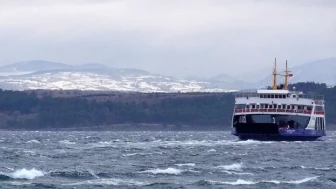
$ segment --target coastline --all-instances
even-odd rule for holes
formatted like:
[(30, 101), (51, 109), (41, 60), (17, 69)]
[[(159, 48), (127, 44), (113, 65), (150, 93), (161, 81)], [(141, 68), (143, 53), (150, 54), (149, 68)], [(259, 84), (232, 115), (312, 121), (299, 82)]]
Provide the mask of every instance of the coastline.
[[(0, 128), (0, 131), (70, 131), (68, 132), (77, 131), (102, 131), (100, 132), (108, 131), (112, 131), (119, 132), (117, 131), (128, 132), (132, 132), (151, 131), (155, 132), (184, 131), (194, 131), (198, 132), (211, 131), (231, 131), (231, 126), (227, 125), (226, 126), (220, 125), (212, 125), (208, 126), (200, 125), (177, 125), (155, 124), (147, 124), (144, 123), (140, 124), (119, 124), (104, 126), (77, 127), (59, 128), (54, 128), (50, 127), (44, 128), (21, 129), (15, 128), (11, 129), (7, 128)], [(330, 131), (336, 131), (336, 125), (330, 125), (327, 129), (327, 134), (329, 130)]]
[(136, 131), (190, 131), (201, 131), (199, 132), (206, 131), (230, 131), (230, 126), (216, 125), (207, 126), (201, 125), (178, 125), (156, 124), (147, 124), (143, 123), (141, 124), (119, 124), (104, 126), (99, 126), (79, 127), (57, 128), (53, 128), (49, 127), (45, 128), (20, 129), (14, 128), (16, 129), (11, 129), (7, 128), (5, 129), (1, 128), (0, 130), (3, 131), (131, 131), (129, 132)]

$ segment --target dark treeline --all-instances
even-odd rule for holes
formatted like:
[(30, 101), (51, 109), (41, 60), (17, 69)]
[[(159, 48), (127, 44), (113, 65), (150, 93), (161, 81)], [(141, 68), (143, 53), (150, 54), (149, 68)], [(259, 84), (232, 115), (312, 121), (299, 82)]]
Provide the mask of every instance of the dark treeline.
[(208, 125), (225, 126), (230, 124), (230, 120), (232, 116), (234, 98), (233, 94), (221, 94), (217, 93), (201, 94), (137, 94), (139, 93), (110, 94), (112, 100), (106, 99), (106, 95), (99, 95), (80, 97), (59, 98), (45, 97), (39, 98), (33, 93), (29, 93), (14, 91), (0, 91), (0, 107), (2, 121), (1, 127), (8, 129), (22, 128), (28, 129), (63, 128), (72, 127), (105, 126), (116, 124), (125, 124), (140, 123), (170, 125), (194, 125), (201, 126)]
[[(118, 124), (132, 124), (137, 123), (156, 124), (181, 126), (182, 125), (193, 125), (206, 128), (208, 126), (229, 127), (231, 120), (233, 111), (234, 99), (234, 93), (195, 93), (179, 94), (151, 93), (147, 94), (141, 93), (119, 93), (104, 95), (97, 94), (93, 95), (62, 97), (40, 96), (34, 92), (4, 91), (0, 89), (0, 127), (7, 129), (37, 129), (83, 127), (108, 126)], [(295, 90), (302, 91), (306, 93), (315, 92), (324, 95), (327, 102), (326, 108), (327, 114), (327, 122), (331, 124), (336, 124), (336, 88), (327, 88), (326, 84), (306, 83), (298, 83), (290, 86), (291, 90), (295, 86)]]

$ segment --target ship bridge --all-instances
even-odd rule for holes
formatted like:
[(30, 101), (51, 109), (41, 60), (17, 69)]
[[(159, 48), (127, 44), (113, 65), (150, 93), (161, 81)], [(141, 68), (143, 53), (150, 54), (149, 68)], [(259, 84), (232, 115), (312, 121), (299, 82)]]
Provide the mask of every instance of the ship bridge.
[(278, 114), (289, 113), (301, 114), (309, 116), (311, 115), (314, 109), (315, 114), (324, 114), (324, 97), (321, 95), (308, 94), (304, 94), (301, 92), (285, 90), (257, 90), (259, 91), (249, 93), (243, 92), (236, 93), (235, 98), (235, 113), (252, 113), (261, 112), (263, 113), (270, 112)]

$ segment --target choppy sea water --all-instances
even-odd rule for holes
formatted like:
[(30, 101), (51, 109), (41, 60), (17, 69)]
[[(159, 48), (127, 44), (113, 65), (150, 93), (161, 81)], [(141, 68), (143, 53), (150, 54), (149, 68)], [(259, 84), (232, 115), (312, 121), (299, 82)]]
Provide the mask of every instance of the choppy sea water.
[(336, 132), (329, 132), (328, 136), (314, 142), (278, 142), (240, 141), (228, 132), (11, 132), (0, 132), (0, 188), (231, 188), (336, 188)]

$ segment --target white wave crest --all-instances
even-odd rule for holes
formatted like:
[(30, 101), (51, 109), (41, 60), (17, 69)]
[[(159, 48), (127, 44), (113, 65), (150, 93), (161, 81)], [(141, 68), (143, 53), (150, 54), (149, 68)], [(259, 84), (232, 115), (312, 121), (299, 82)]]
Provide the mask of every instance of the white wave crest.
[[(138, 142), (133, 142), (125, 141), (121, 142), (121, 141), (117, 143), (113, 141), (102, 141), (97, 143), (93, 143), (89, 144), (93, 147), (117, 147), (116, 144), (119, 147), (135, 148), (142, 149), (147, 149), (155, 147), (167, 148), (172, 147), (185, 147), (206, 146), (210, 147), (219, 146), (235, 146), (248, 145), (269, 144), (274, 142), (255, 141), (253, 140), (242, 141), (236, 140), (197, 140), (175, 141), (154, 140), (152, 140), (154, 141)], [(213, 148), (212, 150), (208, 152), (214, 152)]]
[(224, 169), (223, 173), (226, 173), (230, 175), (253, 175), (255, 174), (242, 172), (243, 170), (243, 163), (234, 163), (236, 164), (228, 165), (224, 165), (216, 167), (218, 169)]
[(86, 181), (74, 183), (68, 184), (64, 184), (69, 186), (82, 185), (107, 185), (120, 186), (124, 185), (125, 186), (143, 186), (148, 184), (148, 183), (131, 180), (127, 180), (117, 179), (112, 178), (110, 179), (99, 179)]
[(180, 167), (187, 166), (191, 167), (195, 166), (195, 163), (187, 163), (183, 164), (175, 164), (175, 165)]
[(29, 170), (25, 169), (18, 170), (12, 173), (7, 174), (7, 176), (8, 176), (15, 179), (29, 179), (29, 180), (44, 176), (44, 173), (41, 171), (37, 170), (33, 168), (34, 169)]
[(173, 168), (169, 168), (165, 169), (154, 169), (140, 172), (140, 173), (144, 173), (159, 174), (168, 174), (179, 175), (184, 171), (182, 170), (181, 170)]
[(218, 166), (215, 168), (222, 169), (229, 171), (242, 171), (243, 165), (242, 163), (237, 163), (230, 165), (226, 165)]
[(209, 181), (210, 183), (218, 185), (253, 185), (261, 183), (265, 183), (282, 184), (300, 184), (311, 181), (315, 180), (319, 177), (315, 176), (317, 177), (310, 177), (299, 180), (287, 181), (280, 181), (276, 180), (264, 181), (248, 181), (240, 179), (239, 179), (236, 181), (228, 182), (230, 181)]
[(156, 152), (154, 153), (135, 153), (123, 154), (121, 155), (125, 157), (134, 156), (144, 156), (148, 155), (157, 154), (162, 155), (162, 152)]
[(248, 140), (244, 141), (237, 140), (239, 141), (226, 140), (216, 141), (211, 141), (205, 140), (199, 141), (192, 140), (188, 141), (177, 141), (163, 142), (164, 145), (171, 146), (212, 146), (231, 145), (242, 145), (261, 144), (269, 144), (274, 142), (269, 141), (263, 142), (265, 141)]
[(145, 153), (131, 153), (129, 154), (122, 154), (122, 156), (126, 157), (140, 155), (145, 155)]
[(285, 181), (279, 181), (275, 180), (267, 181), (262, 181), (264, 182), (278, 184), (284, 183), (289, 184), (300, 184), (311, 181), (315, 180), (319, 177), (317, 176), (315, 177), (310, 177), (299, 180)]
[(253, 185), (259, 183), (257, 182), (247, 181), (239, 179), (238, 180), (233, 182), (223, 181), (208, 181), (212, 184), (225, 185)]
[(73, 145), (77, 143), (73, 142), (72, 142), (68, 140), (63, 140), (58, 142), (62, 144)]
[(318, 170), (322, 170), (326, 171), (331, 170), (335, 170), (335, 168), (314, 168), (312, 169)]
[(40, 142), (36, 140), (29, 140), (31, 141), (27, 141), (27, 143), (34, 143), (39, 144)]
[(14, 170), (13, 168), (5, 167), (3, 167), (11, 171), (15, 171)]
[(270, 144), (274, 142), (270, 141), (264, 141), (248, 140), (244, 140), (242, 141), (228, 141), (228, 144), (239, 145), (244, 145), (259, 144)]
[(156, 152), (152, 153), (137, 153), (125, 154), (121, 155), (125, 157), (134, 156), (144, 156), (156, 154), (162, 155), (162, 152)]
[(336, 170), (336, 168), (331, 168), (323, 167), (317, 168), (319, 167), (310, 167), (300, 166), (300, 168), (305, 169), (309, 169), (320, 170), (325, 171)]
[(216, 150), (215, 149), (211, 149), (207, 151), (210, 153), (211, 152), (216, 152)]
[(221, 171), (230, 175), (255, 175), (252, 173), (238, 172), (231, 171)]

